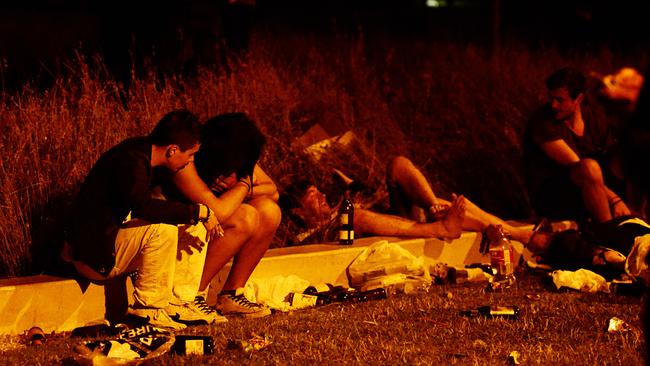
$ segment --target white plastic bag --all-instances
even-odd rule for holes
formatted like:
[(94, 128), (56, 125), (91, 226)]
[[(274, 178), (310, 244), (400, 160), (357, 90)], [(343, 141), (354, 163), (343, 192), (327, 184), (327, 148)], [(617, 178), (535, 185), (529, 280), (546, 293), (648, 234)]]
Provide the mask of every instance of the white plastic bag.
[(248, 281), (244, 290), (244, 294), (248, 300), (266, 305), (273, 309), (284, 311), (288, 311), (293, 309), (285, 300), (291, 292), (302, 293), (310, 284), (310, 282), (295, 275), (283, 276), (277, 275), (272, 277), (252, 280)]
[(411, 277), (420, 277), (430, 282), (430, 276), (425, 266), (423, 257), (416, 257), (398, 244), (394, 243), (388, 243), (385, 239), (375, 243), (366, 248), (348, 267), (348, 271), (351, 287), (361, 287), (366, 283), (379, 278), (399, 274)]
[(566, 287), (584, 292), (594, 293), (600, 291), (605, 292), (609, 292), (609, 287), (605, 278), (591, 271), (584, 269), (580, 269), (576, 271), (569, 271), (559, 270), (553, 271), (551, 275), (556, 288)]

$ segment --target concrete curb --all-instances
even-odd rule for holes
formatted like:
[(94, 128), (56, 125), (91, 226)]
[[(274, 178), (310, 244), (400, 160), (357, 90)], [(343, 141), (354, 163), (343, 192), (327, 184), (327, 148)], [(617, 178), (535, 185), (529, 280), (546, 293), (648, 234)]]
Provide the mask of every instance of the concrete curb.
[[(46, 332), (69, 331), (77, 327), (103, 319), (105, 314), (105, 287), (92, 284), (85, 284), (76, 280), (44, 275), (28, 277), (0, 280), (0, 334), (21, 334), (32, 326), (39, 326)], [(278, 275), (287, 276), (292, 274), (314, 283), (348, 284), (346, 269), (365, 247), (380, 240), (397, 243), (417, 256), (424, 256), (426, 262), (445, 262), (450, 265), (462, 265), (475, 262), (488, 262), (489, 258), (479, 254), (480, 234), (465, 231), (460, 238), (450, 242), (446, 242), (436, 239), (407, 239), (379, 237), (373, 237), (356, 240), (353, 246), (329, 245), (325, 244), (273, 249), (269, 250), (252, 274), (251, 279), (262, 279)], [(221, 288), (230, 268), (230, 263), (213, 279), (207, 301), (213, 304), (217, 291)], [(523, 253), (523, 245), (513, 241), (518, 257)], [(126, 281), (129, 287), (131, 281)]]

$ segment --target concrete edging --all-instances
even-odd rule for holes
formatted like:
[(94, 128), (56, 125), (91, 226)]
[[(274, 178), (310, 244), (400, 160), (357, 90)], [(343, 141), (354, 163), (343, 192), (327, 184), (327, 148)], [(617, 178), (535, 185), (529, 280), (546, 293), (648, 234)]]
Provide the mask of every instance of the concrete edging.
[[(99, 285), (83, 283), (76, 280), (44, 275), (0, 280), (0, 334), (21, 334), (32, 326), (39, 326), (46, 332), (70, 331), (75, 328), (89, 323), (101, 321), (105, 315), (105, 288)], [(335, 244), (324, 244), (272, 249), (268, 251), (251, 276), (251, 279), (260, 279), (280, 275), (287, 276), (292, 274), (314, 283), (348, 284), (346, 269), (351, 262), (368, 246), (380, 240), (385, 240), (396, 243), (408, 250), (416, 256), (423, 256), (427, 262), (442, 262), (452, 265), (462, 265), (475, 262), (489, 262), (488, 258), (479, 253), (480, 233), (464, 232), (460, 238), (450, 242), (445, 242), (438, 239), (403, 239), (392, 237), (374, 237), (359, 239), (351, 246), (342, 247)], [(213, 280), (208, 297), (208, 303), (213, 302), (230, 269), (229, 263)], [(522, 244), (513, 241), (518, 257), (524, 252)]]

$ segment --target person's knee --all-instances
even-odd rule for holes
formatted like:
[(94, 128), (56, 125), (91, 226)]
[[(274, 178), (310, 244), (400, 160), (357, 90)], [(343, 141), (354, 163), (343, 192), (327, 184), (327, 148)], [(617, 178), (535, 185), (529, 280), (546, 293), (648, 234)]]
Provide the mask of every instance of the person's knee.
[(393, 158), (388, 162), (386, 170), (387, 178), (392, 181), (397, 180), (401, 176), (404, 171), (413, 167), (413, 163), (409, 159), (404, 156), (399, 155)]
[(602, 181), (602, 173), (600, 165), (597, 161), (592, 159), (587, 158), (579, 161), (572, 169), (572, 178), (574, 182), (578, 185), (601, 183)]
[(235, 212), (227, 222), (230, 229), (245, 234), (252, 235), (259, 226), (259, 216), (258, 212), (254, 207), (247, 204), (242, 204)]
[(277, 203), (270, 199), (262, 198), (256, 202), (255, 206), (259, 219), (259, 225), (260, 229), (266, 232), (275, 232), (279, 225), (282, 217), (281, 210)]

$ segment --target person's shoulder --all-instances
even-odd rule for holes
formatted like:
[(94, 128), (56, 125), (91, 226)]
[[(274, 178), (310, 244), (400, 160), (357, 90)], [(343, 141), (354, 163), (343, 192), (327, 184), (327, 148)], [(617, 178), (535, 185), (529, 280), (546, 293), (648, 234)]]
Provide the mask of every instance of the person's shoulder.
[(107, 153), (116, 156), (127, 156), (133, 158), (144, 158), (148, 159), (151, 153), (151, 144), (146, 137), (132, 137), (126, 139), (109, 149)]
[(551, 110), (550, 105), (546, 104), (537, 109), (530, 119), (527, 128), (527, 134), (529, 138), (538, 143), (549, 141), (561, 138), (562, 134), (562, 125), (555, 120)]
[(128, 138), (115, 145), (102, 154), (95, 165), (105, 167), (101, 169), (120, 170), (128, 170), (139, 169), (142, 167), (146, 168), (150, 163), (151, 151), (151, 145), (146, 138), (140, 137)]
[(547, 103), (540, 106), (536, 109), (534, 111), (531, 115), (529, 119), (529, 125), (536, 126), (542, 124), (552, 124), (554, 121), (550, 104)]
[(130, 137), (123, 140), (121, 142), (114, 146), (114, 149), (125, 151), (134, 152), (143, 152), (147, 151), (151, 148), (151, 144), (148, 138), (143, 136), (139, 136), (135, 137)]

